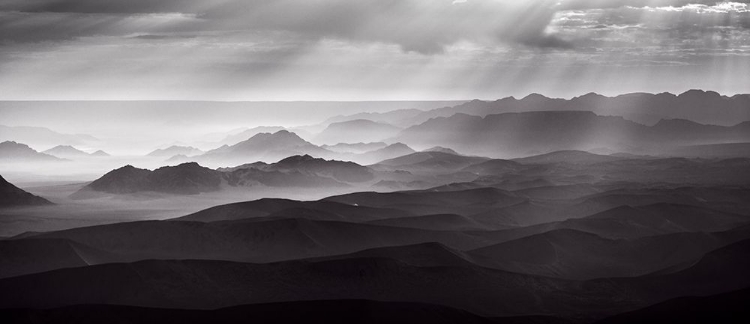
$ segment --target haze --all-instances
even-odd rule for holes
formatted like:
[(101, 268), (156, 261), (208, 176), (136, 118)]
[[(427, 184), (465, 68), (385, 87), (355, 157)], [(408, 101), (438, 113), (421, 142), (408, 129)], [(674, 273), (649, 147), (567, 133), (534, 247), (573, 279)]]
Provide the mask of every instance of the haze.
[(216, 100), (221, 101), (436, 100), (495, 99), (511, 95), (521, 97), (534, 92), (565, 99), (591, 91), (611, 96), (635, 91), (681, 93), (690, 89), (710, 89), (729, 95), (746, 92), (750, 87), (750, 68), (750, 8), (746, 1), (666, 0), (621, 1), (617, 0), (467, 0), (347, 1), (343, 0), (227, 1), (223, 0), (145, 1), (113, 0), (103, 3), (87, 0), (13, 0), (0, 3), (0, 100)]
[(750, 1), (671, 0), (0, 0), (0, 323), (46, 324), (75, 323), (506, 323), (592, 324), (621, 323), (750, 323), (750, 13)]

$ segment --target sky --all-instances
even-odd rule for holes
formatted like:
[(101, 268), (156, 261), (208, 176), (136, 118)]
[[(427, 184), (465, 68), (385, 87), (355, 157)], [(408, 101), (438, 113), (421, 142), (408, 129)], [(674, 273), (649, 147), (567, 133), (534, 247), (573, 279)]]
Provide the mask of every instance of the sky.
[(218, 101), (377, 100), (439, 100), (492, 99), (536, 93), (567, 98), (590, 92), (613, 95), (631, 92), (682, 92), (696, 87), (729, 95), (750, 92), (750, 1), (662, 0), (189, 0), (4, 0), (0, 2), (0, 100), (214, 100)]

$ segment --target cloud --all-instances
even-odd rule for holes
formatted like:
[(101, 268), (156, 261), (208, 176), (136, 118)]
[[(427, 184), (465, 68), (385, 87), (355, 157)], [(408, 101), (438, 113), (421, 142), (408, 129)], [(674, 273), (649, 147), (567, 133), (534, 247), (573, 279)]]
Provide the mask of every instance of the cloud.
[[(116, 35), (119, 30), (123, 35), (135, 32), (150, 34), (163, 34), (164, 26), (146, 23), (140, 26), (123, 26), (122, 22), (136, 16), (173, 13), (196, 17), (197, 21), (182, 20), (171, 26), (175, 31), (189, 33), (204, 31), (248, 32), (287, 32), (305, 36), (312, 40), (335, 39), (359, 42), (395, 44), (405, 51), (426, 54), (443, 53), (446, 47), (465, 41), (491, 45), (506, 43), (548, 48), (568, 48), (566, 41), (548, 33), (546, 29), (554, 15), (554, 0), (538, 0), (526, 2), (500, 0), (454, 2), (450, 0), (231, 0), (113, 0), (109, 1), (89, 0), (40, 0), (18, 1), (13, 0), (0, 6), (0, 10), (20, 12), (24, 15), (16, 15), (13, 22), (2, 24), (6, 31), (0, 35), (1, 39), (17, 41), (48, 39), (67, 39), (92, 35)], [(51, 22), (42, 18), (56, 14), (67, 22)], [(92, 24), (89, 15), (104, 16), (99, 22)], [(50, 34), (44, 35), (43, 30), (48, 30)]]
[[(608, 9), (624, 7), (633, 7), (637, 8), (648, 7), (679, 7), (696, 4), (707, 5), (714, 5), (728, 1), (716, 0), (562, 0), (558, 2), (557, 7), (560, 10), (575, 10), (598, 9)], [(750, 0), (734, 0), (735, 3), (750, 3)]]

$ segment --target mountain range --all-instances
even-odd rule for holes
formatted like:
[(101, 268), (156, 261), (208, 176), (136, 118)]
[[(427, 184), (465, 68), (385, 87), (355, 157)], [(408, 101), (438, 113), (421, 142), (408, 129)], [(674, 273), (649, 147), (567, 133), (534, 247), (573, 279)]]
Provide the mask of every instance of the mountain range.
[[(479, 100), (429, 111), (417, 104), (401, 103), (390, 112), (357, 110), (363, 103), (339, 103), (337, 113), (347, 112), (318, 124), (290, 127), (240, 125), (263, 122), (278, 126), (277, 118), (262, 118), (265, 112), (288, 104), (218, 103), (207, 113), (198, 102), (164, 104), (182, 109), (165, 123), (145, 107), (109, 116), (127, 121), (136, 111), (153, 117), (161, 132), (186, 132), (159, 150), (144, 155), (96, 159), (76, 148), (94, 145), (56, 143), (57, 147), (41, 153), (22, 143), (0, 142), (1, 173), (33, 194), (0, 178), (0, 323), (164, 323), (265, 322), (386, 323), (513, 323), (746, 322), (750, 275), (750, 123), (748, 95), (724, 96), (712, 92), (690, 91), (682, 94), (633, 94), (611, 97), (589, 94), (568, 100), (532, 95), (489, 102)], [(279, 116), (287, 126), (314, 120), (300, 115)], [(214, 131), (198, 139), (189, 131)], [(140, 142), (159, 146), (157, 138)]]
[(199, 155), (204, 153), (203, 151), (194, 147), (188, 146), (184, 146), (175, 145), (162, 149), (158, 149), (151, 152), (146, 155), (150, 157), (154, 157), (169, 158), (178, 155), (183, 155), (188, 157), (190, 156)]
[(332, 145), (343, 142), (349, 143), (372, 142), (378, 142), (396, 135), (402, 129), (389, 124), (363, 119), (354, 120), (332, 123), (326, 127), (323, 131), (316, 135), (313, 140), (317, 143), (327, 144)]
[(100, 140), (90, 135), (82, 134), (63, 134), (44, 127), (14, 126), (10, 126), (0, 125), (0, 141), (12, 141), (26, 143), (35, 147), (49, 147), (57, 145), (90, 145), (99, 144)]
[(0, 161), (5, 162), (48, 162), (63, 161), (61, 159), (51, 155), (39, 152), (31, 148), (27, 145), (11, 141), (7, 141), (0, 143)]
[(750, 95), (742, 94), (729, 97), (711, 91), (691, 90), (678, 95), (667, 93), (654, 94), (642, 93), (633, 93), (612, 97), (591, 93), (570, 99), (549, 98), (539, 94), (531, 94), (521, 99), (508, 97), (494, 101), (475, 100), (455, 106), (426, 111), (408, 118), (406, 124), (416, 125), (437, 117), (449, 117), (457, 113), (483, 117), (488, 115), (513, 112), (550, 111), (590, 111), (600, 115), (618, 116), (647, 125), (652, 125), (662, 119), (684, 119), (704, 124), (731, 126), (744, 121), (750, 121)]
[(574, 111), (548, 111), (546, 112), (506, 113), (481, 117), (460, 114), (432, 119), (422, 124), (405, 129), (391, 140), (405, 143), (411, 146), (429, 147), (442, 145), (457, 149), (468, 154), (499, 157), (518, 157), (544, 153), (560, 150), (593, 150), (605, 148), (617, 152), (644, 153), (657, 154), (663, 149), (687, 145), (739, 142), (750, 142), (750, 123), (741, 123), (731, 127), (704, 125), (685, 120), (663, 120), (653, 126), (642, 125), (620, 117), (598, 116), (592, 112)]
[(41, 153), (47, 154), (61, 158), (68, 159), (72, 159), (94, 157), (107, 157), (111, 155), (101, 150), (98, 150), (92, 153), (88, 153), (69, 145), (59, 145), (52, 148), (44, 151)]

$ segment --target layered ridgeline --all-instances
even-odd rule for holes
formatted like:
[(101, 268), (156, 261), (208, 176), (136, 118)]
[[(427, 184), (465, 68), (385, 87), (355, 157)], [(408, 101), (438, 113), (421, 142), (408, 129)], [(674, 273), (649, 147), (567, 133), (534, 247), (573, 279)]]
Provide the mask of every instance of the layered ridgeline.
[(389, 124), (377, 122), (365, 119), (357, 119), (348, 121), (332, 123), (320, 133), (313, 138), (316, 143), (333, 145), (339, 143), (344, 139), (349, 143), (368, 142), (378, 142), (394, 136), (403, 129)]
[(192, 156), (199, 155), (204, 153), (203, 151), (194, 147), (188, 146), (184, 146), (175, 145), (162, 149), (158, 149), (151, 152), (145, 156), (152, 157), (169, 158), (178, 155), (182, 155), (187, 157)]
[(550, 111), (588, 111), (607, 116), (620, 116), (643, 124), (652, 125), (662, 119), (685, 119), (704, 124), (731, 126), (743, 121), (750, 121), (750, 95), (744, 94), (727, 97), (711, 91), (691, 90), (678, 95), (667, 93), (654, 94), (642, 93), (633, 93), (612, 97), (591, 93), (570, 99), (549, 98), (539, 94), (532, 94), (520, 99), (509, 97), (493, 101), (474, 100), (460, 105), (425, 111), (401, 110), (378, 114), (359, 114), (347, 116), (339, 116), (329, 119), (329, 122), (339, 122), (363, 118), (404, 127), (412, 126), (437, 117), (449, 117), (457, 113), (483, 117), (488, 115), (513, 112)]
[(128, 165), (110, 172), (84, 187), (77, 195), (81, 196), (85, 192), (94, 191), (115, 194), (125, 194), (141, 192), (156, 192), (174, 194), (194, 194), (218, 191), (225, 188), (232, 187), (266, 186), (273, 187), (301, 187), (314, 188), (345, 187), (351, 184), (366, 182), (374, 179), (371, 170), (355, 163), (320, 159), (305, 155), (303, 156), (293, 156), (271, 164), (260, 162), (216, 170), (204, 167), (194, 162), (185, 163), (175, 166), (168, 166), (153, 170), (141, 169)]
[(111, 155), (101, 150), (98, 150), (92, 153), (88, 153), (69, 145), (59, 145), (52, 148), (43, 152), (43, 153), (62, 158), (74, 160), (77, 159), (95, 157), (107, 157)]
[[(389, 145), (383, 143), (359, 144), (342, 144), (331, 146), (318, 146), (303, 139), (296, 134), (285, 129), (274, 133), (260, 133), (232, 146), (227, 145), (195, 156), (189, 156), (184, 152), (179, 152), (175, 148), (174, 152), (179, 153), (166, 161), (173, 162), (198, 162), (202, 164), (217, 167), (224, 167), (245, 164), (255, 161), (275, 162), (294, 155), (308, 155), (318, 158), (344, 160), (351, 161), (361, 164), (368, 164), (414, 152), (411, 148), (401, 143), (396, 143)], [(164, 151), (155, 151), (160, 155)], [(343, 134), (341, 138), (349, 138)]]
[(416, 147), (447, 146), (468, 154), (498, 157), (518, 157), (544, 153), (560, 150), (583, 150), (615, 153), (619, 152), (668, 155), (684, 146), (746, 142), (750, 142), (750, 122), (741, 123), (734, 126), (723, 126), (705, 125), (686, 120), (663, 120), (650, 127), (620, 117), (600, 116), (590, 112), (561, 111), (549, 112), (506, 113), (482, 117), (460, 114), (432, 119), (422, 124), (408, 128), (392, 139)]
[[(708, 296), (750, 287), (749, 205), (746, 188), (719, 185), (692, 187), (642, 183), (584, 185), (577, 189), (566, 185), (510, 190), (486, 187), (468, 189), (458, 185), (423, 190), (385, 193), (365, 192), (335, 196), (316, 201), (266, 199), (219, 206), (169, 221), (145, 221), (88, 227), (43, 233), (31, 233), (0, 242), (0, 289), (14, 294), (0, 294), (1, 308), (49, 308), (98, 304), (183, 310), (216, 309), (251, 304), (304, 302), (314, 300), (376, 300), (403, 303), (427, 303), (467, 311), (482, 317), (549, 316), (543, 320), (575, 320), (588, 322), (686, 296)], [(553, 190), (570, 193), (550, 199)]]
[(226, 145), (216, 149), (208, 151), (204, 154), (194, 157), (192, 160), (203, 163), (223, 164), (223, 166), (244, 164), (254, 161), (260, 161), (271, 162), (278, 161), (287, 157), (297, 155), (311, 155), (320, 158), (332, 158), (335, 154), (328, 150), (322, 148), (304, 140), (294, 133), (284, 130), (273, 133), (261, 133), (253, 136), (248, 139), (236, 144), (230, 146)]
[(599, 115), (586, 111), (540, 111), (530, 112), (492, 114), (482, 117), (459, 113), (444, 117), (437, 117), (401, 130), (392, 126), (359, 120), (335, 123), (318, 135), (317, 139), (327, 145), (318, 146), (301, 138), (292, 132), (284, 130), (273, 133), (261, 133), (232, 146), (224, 146), (193, 157), (183, 153), (169, 160), (171, 162), (184, 162), (193, 161), (214, 167), (224, 167), (257, 161), (272, 162), (294, 155), (309, 155), (320, 158), (346, 160), (366, 165), (416, 152), (413, 148), (422, 149), (437, 147), (446, 147), (464, 154), (498, 158), (515, 158), (564, 150), (580, 150), (607, 154), (620, 153), (646, 155), (724, 158), (750, 155), (750, 122), (742, 122), (732, 126), (722, 126), (703, 124), (684, 119), (664, 119), (652, 125), (641, 124), (621, 117)]
[(13, 141), (27, 144), (33, 147), (50, 147), (58, 145), (87, 146), (101, 145), (101, 140), (90, 135), (82, 134), (66, 134), (54, 131), (50, 129), (42, 127), (14, 126), (10, 126), (0, 125), (0, 141)]
[(44, 153), (39, 152), (24, 144), (11, 141), (7, 141), (0, 143), (0, 162), (48, 162), (63, 161), (60, 158)]
[(45, 205), (51, 205), (51, 202), (43, 198), (34, 195), (19, 188), (5, 180), (1, 175), (0, 177), (0, 208), (5, 207), (30, 206)]
[[(750, 174), (747, 170), (750, 160), (746, 158), (664, 158), (624, 154), (604, 155), (580, 151), (560, 151), (511, 160), (462, 155), (446, 148), (435, 148), (421, 152), (414, 152), (406, 147), (404, 155), (366, 166), (347, 161), (327, 160), (306, 155), (295, 155), (274, 163), (254, 162), (232, 167), (211, 169), (192, 162), (150, 170), (127, 166), (111, 171), (85, 187), (82, 192), (94, 191), (115, 194), (128, 194), (140, 192), (157, 192), (175, 194), (194, 194), (232, 189), (275, 187), (273, 188), (338, 188), (345, 191), (422, 189), (444, 185), (462, 188), (492, 187), (509, 190), (532, 188), (544, 193), (542, 188), (564, 185), (573, 192), (585, 189), (584, 185), (605, 184), (616, 185), (620, 182), (639, 182), (693, 185), (728, 184), (742, 185), (750, 180)], [(550, 189), (549, 195), (570, 195)], [(399, 143), (374, 152), (395, 148), (399, 152)]]

